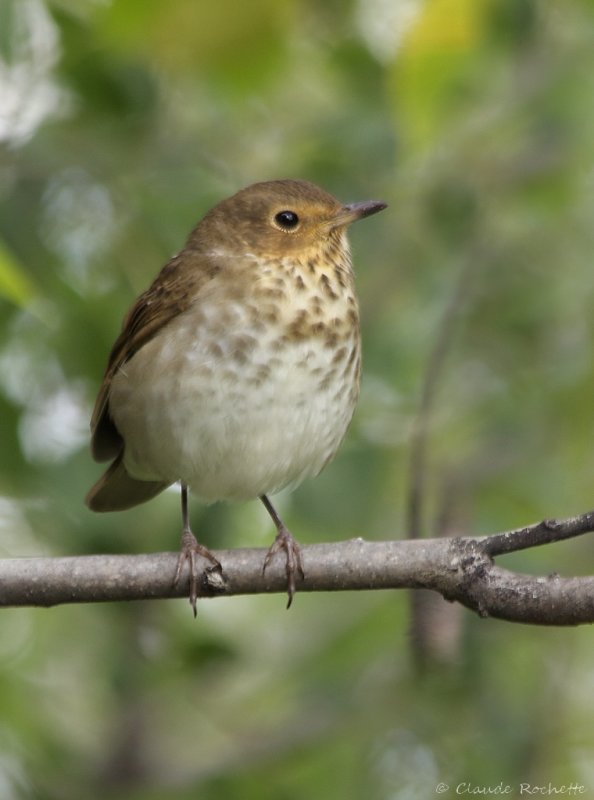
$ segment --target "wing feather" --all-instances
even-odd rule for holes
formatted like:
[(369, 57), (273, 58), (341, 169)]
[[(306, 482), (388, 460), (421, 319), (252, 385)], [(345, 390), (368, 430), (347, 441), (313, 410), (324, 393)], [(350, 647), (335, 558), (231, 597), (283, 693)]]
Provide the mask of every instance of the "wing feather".
[(117, 457), (123, 449), (124, 443), (109, 413), (109, 396), (113, 377), (126, 362), (159, 332), (193, 303), (200, 284), (212, 277), (219, 270), (213, 264), (211, 259), (186, 250), (173, 258), (161, 271), (149, 289), (139, 296), (124, 319), (121, 332), (113, 345), (91, 417), (91, 451), (95, 460), (104, 461)]

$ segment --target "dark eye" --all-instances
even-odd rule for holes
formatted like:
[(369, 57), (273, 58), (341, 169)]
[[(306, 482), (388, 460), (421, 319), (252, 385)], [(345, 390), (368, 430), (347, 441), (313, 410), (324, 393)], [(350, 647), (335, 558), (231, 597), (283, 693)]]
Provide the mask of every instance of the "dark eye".
[(274, 218), (275, 223), (282, 229), (286, 231), (294, 231), (298, 226), (300, 221), (298, 215), (294, 212), (290, 210), (284, 210), (277, 213)]

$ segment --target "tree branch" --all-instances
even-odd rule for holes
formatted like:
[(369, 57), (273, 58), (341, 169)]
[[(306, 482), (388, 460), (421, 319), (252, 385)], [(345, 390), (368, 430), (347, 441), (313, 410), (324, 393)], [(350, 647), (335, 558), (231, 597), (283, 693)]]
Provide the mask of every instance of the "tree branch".
[[(373, 542), (357, 539), (329, 544), (303, 546), (304, 581), (298, 584), (298, 591), (327, 591), (416, 588), (432, 589), (451, 601), (456, 601), (486, 617), (491, 616), (510, 621), (546, 625), (574, 625), (594, 622), (594, 577), (563, 578), (555, 574), (544, 577), (517, 574), (494, 565), (493, 556), (569, 538), (594, 531), (594, 511), (564, 520), (548, 520), (523, 528), (480, 538), (450, 538)], [(174, 588), (172, 583), (178, 555), (174, 552), (132, 556), (110, 555), (58, 558), (21, 558), (0, 560), (0, 606), (49, 606), (66, 603), (187, 597), (188, 587), (186, 577)], [(210, 596), (286, 592), (284, 561), (279, 556), (262, 575), (265, 551), (260, 548), (213, 551), (223, 566), (224, 576), (207, 568), (201, 577), (201, 596)]]

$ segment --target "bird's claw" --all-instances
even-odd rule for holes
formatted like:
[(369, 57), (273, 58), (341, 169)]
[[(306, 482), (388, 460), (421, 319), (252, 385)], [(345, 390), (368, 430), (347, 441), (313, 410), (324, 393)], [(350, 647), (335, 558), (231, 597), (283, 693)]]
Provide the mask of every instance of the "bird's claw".
[(274, 541), (268, 551), (264, 561), (262, 572), (264, 574), (267, 568), (278, 551), (284, 551), (286, 556), (285, 569), (287, 577), (287, 591), (288, 595), (287, 610), (291, 606), (296, 589), (296, 575), (299, 575), (300, 579), (304, 581), (305, 575), (302, 560), (300, 545), (294, 538), (288, 529), (283, 527), (279, 529)]
[(212, 554), (209, 550), (198, 542), (191, 530), (187, 529), (183, 531), (181, 539), (181, 546), (173, 581), (173, 585), (176, 586), (180, 580), (184, 564), (188, 561), (189, 567), (189, 600), (195, 618), (197, 615), (197, 609), (198, 587), (200, 572), (197, 566), (196, 555), (200, 556), (211, 562), (212, 566), (208, 569), (216, 570), (222, 574), (222, 567), (219, 561)]

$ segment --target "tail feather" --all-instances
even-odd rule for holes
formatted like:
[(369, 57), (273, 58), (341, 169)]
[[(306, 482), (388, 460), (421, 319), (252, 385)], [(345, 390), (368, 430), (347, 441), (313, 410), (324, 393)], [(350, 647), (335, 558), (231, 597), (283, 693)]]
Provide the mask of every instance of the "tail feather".
[(85, 499), (86, 505), (92, 510), (98, 512), (118, 511), (128, 509), (151, 499), (165, 489), (170, 484), (166, 482), (137, 480), (130, 476), (123, 463), (123, 455), (120, 454), (90, 490)]

